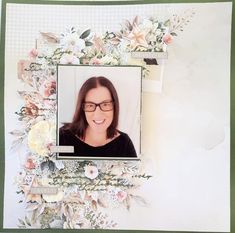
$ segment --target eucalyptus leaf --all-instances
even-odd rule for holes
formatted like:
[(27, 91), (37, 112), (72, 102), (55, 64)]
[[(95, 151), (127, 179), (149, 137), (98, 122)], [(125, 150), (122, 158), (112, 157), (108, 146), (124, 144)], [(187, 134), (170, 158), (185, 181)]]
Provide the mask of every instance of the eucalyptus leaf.
[(164, 26), (169, 27), (171, 23), (169, 19), (168, 20), (164, 22)]
[(22, 116), (18, 118), (19, 121), (23, 121), (24, 120), (24, 116)]
[(16, 191), (17, 194), (24, 193), (21, 189), (20, 191)]
[(93, 44), (93, 43), (89, 41), (85, 41), (85, 45), (88, 46), (92, 46)]
[(27, 217), (26, 215), (25, 217), (25, 221), (29, 227), (30, 225), (31, 227), (31, 224), (28, 218)]
[(35, 216), (38, 218), (43, 212), (45, 208), (45, 204), (41, 204), (41, 206), (39, 206), (39, 207), (36, 211)]
[(19, 148), (22, 144), (23, 140), (23, 138), (19, 138), (19, 139), (13, 141), (11, 148), (11, 150)]
[(140, 196), (136, 195), (131, 195), (131, 196), (138, 204), (142, 206), (146, 206), (147, 204), (148, 203), (144, 200), (145, 199)]
[(48, 161), (48, 164), (49, 170), (53, 172), (55, 169), (55, 165), (53, 161)]
[(10, 132), (11, 135), (18, 136), (23, 136), (25, 133), (19, 130), (14, 130)]
[(26, 208), (27, 211), (31, 211), (36, 210), (39, 206), (39, 204), (35, 203), (31, 203), (27, 205)]
[(177, 36), (178, 35), (174, 32), (169, 33), (173, 36)]
[(87, 38), (90, 34), (91, 30), (89, 29), (85, 31), (81, 34), (80, 38), (83, 39)]
[(25, 222), (22, 220), (18, 218), (18, 220), (21, 225), (25, 226)]
[(18, 94), (22, 97), (27, 93), (24, 91), (18, 91)]
[(40, 166), (41, 170), (44, 170), (47, 166), (48, 168), (48, 161), (45, 161), (41, 163)]

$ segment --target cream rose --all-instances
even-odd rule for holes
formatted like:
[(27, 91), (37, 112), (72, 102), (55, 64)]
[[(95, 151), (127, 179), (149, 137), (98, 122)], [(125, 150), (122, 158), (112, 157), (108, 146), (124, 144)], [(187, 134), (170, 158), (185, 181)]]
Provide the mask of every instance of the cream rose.
[(55, 124), (48, 121), (41, 121), (32, 126), (32, 127), (28, 134), (28, 145), (30, 149), (31, 150), (36, 153), (42, 156), (46, 156), (50, 151), (49, 146), (55, 143), (56, 137), (56, 133)]

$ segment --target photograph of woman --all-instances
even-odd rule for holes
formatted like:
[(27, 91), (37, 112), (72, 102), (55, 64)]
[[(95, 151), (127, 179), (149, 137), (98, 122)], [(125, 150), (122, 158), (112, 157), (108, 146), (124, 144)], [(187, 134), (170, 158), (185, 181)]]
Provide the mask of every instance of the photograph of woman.
[(133, 144), (129, 136), (125, 133), (119, 130), (118, 131), (119, 111), (119, 101), (117, 92), (114, 86), (110, 80), (102, 76), (95, 77), (92, 77), (85, 81), (79, 91), (76, 105), (76, 109), (71, 123), (65, 123), (59, 130), (59, 146), (74, 146), (74, 153), (60, 153), (59, 156), (71, 156), (114, 157), (137, 157), (137, 154)]

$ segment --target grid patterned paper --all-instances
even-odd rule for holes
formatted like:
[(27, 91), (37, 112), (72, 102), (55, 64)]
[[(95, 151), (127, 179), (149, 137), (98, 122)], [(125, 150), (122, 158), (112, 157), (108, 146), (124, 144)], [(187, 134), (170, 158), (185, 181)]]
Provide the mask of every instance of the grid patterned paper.
[(141, 18), (146, 18), (152, 16), (157, 16), (160, 20), (167, 18), (167, 13), (168, 5), (151, 4), (147, 5), (116, 5), (112, 6), (110, 5), (96, 6), (92, 5), (88, 6), (80, 5), (41, 5), (11, 4), (7, 4), (6, 16), (6, 51), (14, 56), (25, 56), (29, 50), (35, 46), (35, 39), (39, 37), (39, 32), (50, 32), (58, 34), (62, 33), (65, 29), (73, 26), (82, 31), (90, 28), (93, 33), (101, 34), (107, 31), (115, 31), (120, 29), (120, 24), (124, 22), (127, 19), (132, 21), (137, 14)]

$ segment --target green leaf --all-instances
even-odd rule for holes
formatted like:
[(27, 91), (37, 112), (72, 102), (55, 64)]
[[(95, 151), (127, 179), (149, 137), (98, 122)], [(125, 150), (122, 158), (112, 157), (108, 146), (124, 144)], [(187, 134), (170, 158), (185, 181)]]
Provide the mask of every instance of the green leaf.
[(178, 35), (174, 32), (169, 33), (173, 36), (177, 36)]
[(88, 46), (92, 46), (93, 44), (93, 43), (89, 41), (85, 41), (85, 45)]
[(25, 222), (22, 220), (18, 218), (18, 220), (21, 225), (25, 226)]
[(131, 195), (131, 196), (138, 204), (142, 206), (146, 206), (147, 204), (148, 203), (144, 200), (145, 199), (140, 196), (136, 195)]
[(25, 133), (19, 130), (14, 130), (10, 132), (11, 135), (18, 136), (23, 136)]
[(48, 164), (49, 170), (53, 172), (55, 169), (55, 165), (53, 161), (49, 161)]
[(89, 29), (85, 31), (81, 34), (80, 38), (83, 39), (87, 38), (90, 34), (91, 30)]
[(24, 193), (23, 190), (19, 190), (21, 191), (16, 191), (17, 194)]
[(27, 225), (31, 226), (31, 224), (28, 218), (27, 217), (26, 215), (25, 217), (25, 221), (27, 224)]
[(164, 26), (169, 27), (170, 25), (170, 19), (169, 19), (164, 22)]
[(40, 166), (40, 167), (42, 171), (47, 167), (48, 167), (48, 161), (45, 161), (41, 163)]

